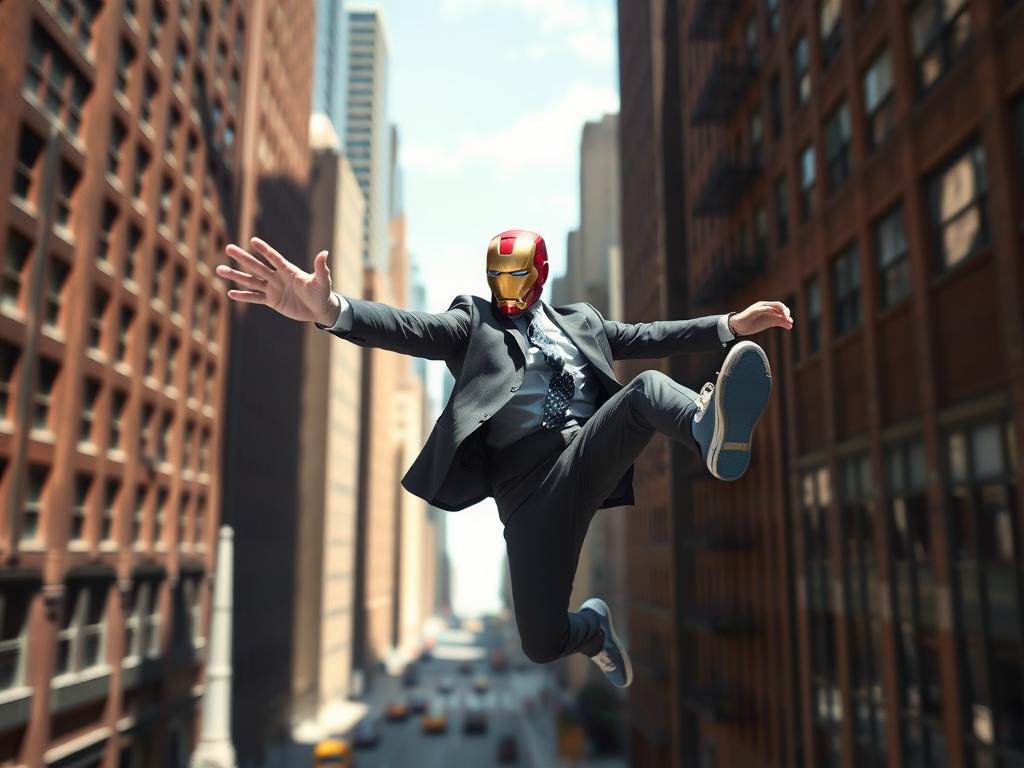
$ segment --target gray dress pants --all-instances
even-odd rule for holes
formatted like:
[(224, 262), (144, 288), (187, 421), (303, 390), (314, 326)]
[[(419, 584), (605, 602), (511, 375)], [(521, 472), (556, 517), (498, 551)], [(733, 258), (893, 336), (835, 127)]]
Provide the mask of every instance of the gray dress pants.
[(601, 650), (601, 634), (593, 611), (569, 612), (569, 602), (580, 553), (590, 522), (597, 510), (657, 431), (698, 451), (690, 430), (698, 395), (657, 370), (643, 372), (605, 402), (581, 426), (533, 433), (500, 452), (501, 459), (491, 462), (489, 474), (506, 541), (515, 614), (524, 651), (531, 660), (541, 664), (579, 651), (591, 656)]

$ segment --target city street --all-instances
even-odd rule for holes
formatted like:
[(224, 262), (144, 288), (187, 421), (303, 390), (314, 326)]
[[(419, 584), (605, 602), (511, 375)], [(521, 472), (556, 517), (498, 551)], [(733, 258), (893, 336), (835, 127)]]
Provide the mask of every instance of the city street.
[[(553, 716), (541, 702), (541, 694), (548, 677), (530, 665), (518, 670), (492, 672), (488, 661), (491, 652), (501, 643), (497, 633), (474, 635), (454, 630), (441, 636), (434, 650), (434, 658), (418, 663), (419, 680), (416, 686), (404, 687), (400, 678), (381, 680), (374, 694), (371, 715), (380, 718), (380, 742), (376, 746), (356, 749), (356, 765), (362, 768), (394, 768), (414, 765), (428, 768), (461, 765), (482, 767), (499, 765), (498, 746), (503, 737), (510, 736), (515, 739), (518, 757), (512, 765), (540, 767), (554, 764)], [(410, 713), (404, 721), (388, 721), (383, 712), (389, 703), (407, 700), (412, 693), (424, 694), (428, 701), (442, 703), (448, 725), (442, 733), (424, 733), (419, 714)], [(484, 733), (466, 733), (464, 729), (467, 711), (475, 701), (487, 720)], [(481, 695), (473, 691), (473, 678), (479, 674), (487, 675), (490, 689)], [(442, 692), (445, 679), (453, 686), (450, 692)], [(521, 655), (512, 655), (518, 667)]]

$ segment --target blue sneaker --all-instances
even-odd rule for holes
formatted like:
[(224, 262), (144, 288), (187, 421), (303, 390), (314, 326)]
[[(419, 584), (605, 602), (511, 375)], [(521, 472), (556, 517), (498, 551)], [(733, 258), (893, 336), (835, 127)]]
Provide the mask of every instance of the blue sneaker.
[(596, 613), (599, 617), (604, 640), (602, 650), (590, 658), (607, 677), (612, 684), (619, 688), (627, 687), (631, 684), (633, 677), (632, 665), (624, 646), (614, 631), (608, 605), (602, 599), (594, 597), (587, 600), (581, 605), (580, 610), (588, 609)]
[(742, 476), (749, 464), (752, 435), (755, 427), (768, 402), (772, 388), (770, 367), (766, 355), (759, 345), (749, 341), (741, 341), (731, 348), (725, 359), (715, 385), (705, 384), (698, 398), (698, 413), (693, 417), (692, 432), (710, 473), (717, 478), (724, 480), (735, 480)]

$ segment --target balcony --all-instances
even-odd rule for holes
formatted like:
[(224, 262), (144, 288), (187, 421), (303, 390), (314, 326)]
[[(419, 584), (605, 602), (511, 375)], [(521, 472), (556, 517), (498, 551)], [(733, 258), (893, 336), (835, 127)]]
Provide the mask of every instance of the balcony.
[(694, 632), (716, 635), (744, 635), (753, 632), (754, 628), (753, 619), (748, 612), (736, 606), (716, 605), (709, 605), (695, 608), (686, 612), (680, 621), (684, 627)]
[(729, 152), (721, 154), (705, 180), (696, 197), (693, 210), (695, 216), (723, 216), (732, 212), (751, 184), (762, 172), (761, 159), (754, 152)]
[(696, 126), (719, 124), (726, 122), (732, 117), (747, 91), (756, 80), (759, 72), (756, 60), (745, 51), (716, 55), (712, 68), (703, 84), (691, 117), (691, 125)]
[(691, 40), (710, 40), (720, 38), (724, 33), (735, 16), (740, 4), (739, 0), (697, 0), (691, 20), (688, 34)]
[(743, 237), (740, 242), (728, 244), (719, 249), (712, 258), (710, 268), (703, 273), (694, 277), (695, 288), (691, 298), (694, 303), (700, 305), (710, 305), (719, 304), (757, 278), (764, 274), (766, 261), (767, 245), (764, 241), (742, 242)]
[(682, 698), (684, 706), (695, 712), (708, 720), (717, 723), (736, 723), (745, 719), (748, 711), (736, 690), (719, 685), (709, 687), (699, 688), (685, 691)]

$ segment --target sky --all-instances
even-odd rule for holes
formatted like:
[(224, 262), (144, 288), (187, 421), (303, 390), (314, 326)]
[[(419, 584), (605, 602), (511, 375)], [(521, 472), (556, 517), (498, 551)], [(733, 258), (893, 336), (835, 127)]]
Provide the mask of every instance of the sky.
[[(490, 239), (502, 230), (517, 228), (536, 230), (547, 242), (552, 278), (565, 271), (567, 234), (579, 223), (579, 145), (583, 123), (619, 110), (615, 0), (377, 0), (385, 15), (389, 45), (389, 119), (399, 127), (408, 248), (427, 286), (427, 310), (437, 312), (447, 309), (452, 298), (461, 293), (489, 296), (485, 275), (485, 253)], [(471, 508), (448, 515), (448, 546), (453, 565), (453, 603), (456, 611), (470, 613), (497, 609), (504, 540), (492, 499)], [(439, 400), (442, 363), (430, 363), (430, 392)], [(346, 1), (346, 9), (367, 4)]]

